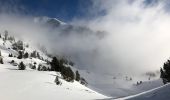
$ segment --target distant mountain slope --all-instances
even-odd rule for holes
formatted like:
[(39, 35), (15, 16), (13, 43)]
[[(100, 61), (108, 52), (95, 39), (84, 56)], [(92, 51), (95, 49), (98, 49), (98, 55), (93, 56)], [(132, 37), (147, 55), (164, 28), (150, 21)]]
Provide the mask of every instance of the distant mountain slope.
[[(13, 49), (13, 43), (15, 43), (16, 39), (12, 41), (12, 39), (10, 42), (10, 39), (5, 40), (3, 35), (1, 35), (0, 40), (0, 54), (1, 52), (0, 58), (3, 58), (3, 64), (0, 64), (0, 99), (3, 100), (89, 100), (107, 98), (107, 97), (83, 85), (76, 81), (72, 82), (68, 82), (64, 80), (59, 72), (51, 71), (38, 71), (37, 67), (41, 64), (48, 67), (47, 61), (45, 59), (51, 60), (52, 59), (36, 47), (26, 45), (26, 43), (22, 42), (20, 43), (23, 43), (24, 50), (20, 50), (24, 52), (28, 52), (30, 56), (32, 54), (31, 53), (35, 51), (39, 52), (40, 57), (41, 58), (28, 56), (27, 58), (20, 58), (22, 59), (17, 58), (19, 54), (19, 52), (18, 51)], [(25, 63), (26, 69), (24, 70), (18, 70), (18, 66), (17, 65), (21, 62)], [(59, 80), (62, 84), (61, 85), (57, 85), (54, 81), (57, 75), (59, 78)], [(31, 68), (30, 64), (35, 64), (36, 68), (34, 69)], [(15, 64), (10, 63), (13, 61)], [(11, 54), (14, 56), (9, 56)]]
[(123, 98), (115, 99), (116, 100), (170, 100), (170, 94), (169, 96), (170, 90), (170, 84), (166, 84), (168, 85), (161, 86), (157, 88), (144, 92), (134, 95)]
[(61, 21), (56, 18), (52, 18), (44, 16), (42, 17), (35, 17), (34, 20), (35, 23), (42, 23), (42, 24), (46, 23), (56, 26), (56, 27), (62, 25), (66, 25), (66, 23)]
[(106, 32), (102, 31), (95, 31), (91, 29), (88, 27), (81, 25), (83, 26), (80, 26), (69, 24), (59, 20), (60, 19), (47, 17), (45, 16), (41, 16), (43, 17), (35, 17), (34, 19), (34, 23), (37, 23), (46, 27), (47, 28), (51, 29), (49, 30), (58, 31), (55, 33), (60, 33), (60, 35), (68, 36), (69, 35), (80, 35), (85, 37), (90, 35), (93, 36), (98, 37), (96, 38), (102, 39), (106, 34), (107, 36)]

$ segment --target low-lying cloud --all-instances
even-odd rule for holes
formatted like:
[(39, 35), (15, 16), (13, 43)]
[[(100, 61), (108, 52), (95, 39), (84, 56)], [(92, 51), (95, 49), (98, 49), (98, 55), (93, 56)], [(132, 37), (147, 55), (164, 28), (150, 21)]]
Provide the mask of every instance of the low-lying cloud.
[[(118, 72), (132, 73), (132, 72), (136, 73), (159, 69), (163, 64), (166, 59), (170, 56), (170, 44), (169, 46), (170, 38), (170, 16), (168, 10), (166, 6), (167, 0), (148, 3), (150, 2), (144, 2), (144, 0), (122, 0), (124, 1), (116, 0), (95, 0), (94, 4), (90, 13), (97, 12), (101, 13), (93, 19), (89, 20), (80, 20), (75, 18), (72, 23), (76, 25), (82, 24), (94, 31), (92, 33), (88, 31), (87, 32), (88, 35), (81, 35), (76, 31), (67, 32), (71, 35), (60, 35), (61, 31), (49, 29), (43, 26), (33, 22), (33, 17), (29, 16), (12, 14), (0, 14), (0, 29), (7, 30), (12, 33), (27, 39), (27, 41), (38, 43), (45, 45), (49, 51), (58, 55), (63, 56), (61, 55), (67, 56), (75, 62), (80, 69), (84, 69), (111, 74), (112, 73), (120, 73)], [(104, 32), (105, 36), (100, 38), (93, 33), (99, 31)], [(86, 33), (86, 31), (82, 31), (82, 33)]]

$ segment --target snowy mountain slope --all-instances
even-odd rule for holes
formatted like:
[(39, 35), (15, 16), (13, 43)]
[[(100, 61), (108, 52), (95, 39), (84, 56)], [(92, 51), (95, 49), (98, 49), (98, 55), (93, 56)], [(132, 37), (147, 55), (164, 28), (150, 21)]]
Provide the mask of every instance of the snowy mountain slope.
[(52, 24), (58, 26), (62, 25), (66, 25), (66, 23), (57, 19), (58, 18), (51, 18), (44, 16), (42, 17), (38, 17), (34, 18), (34, 22), (37, 23), (41, 23), (42, 24), (47, 23)]
[[(63, 100), (89, 100), (107, 98), (107, 97), (83, 85), (76, 81), (72, 82), (68, 82), (62, 79), (60, 73), (58, 73), (51, 71), (39, 71), (29, 68), (29, 64), (32, 63), (32, 65), (35, 61), (37, 65), (41, 63), (46, 63), (46, 62), (37, 58), (27, 58), (19, 59), (17, 58), (18, 54), (19, 53), (12, 49), (12, 43), (8, 41), (8, 40), (4, 42), (2, 39), (4, 37), (0, 38), (0, 49), (4, 64), (0, 64), (0, 99), (5, 100), (54, 100), (58, 99)], [(42, 52), (35, 47), (34, 47), (28, 46), (30, 47), (25, 48), (25, 52), (32, 53), (34, 50), (38, 51), (43, 58), (46, 59), (50, 60), (50, 57), (47, 56)], [(18, 66), (14, 66), (8, 62), (11, 62), (13, 59), (16, 63), (20, 63), (22, 60), (26, 66), (26, 70), (18, 70)], [(62, 83), (62, 85), (56, 85), (54, 81), (57, 75), (58, 77), (59, 75), (59, 79)], [(12, 53), (12, 54), (17, 57), (9, 57), (8, 55)]]
[[(80, 70), (81, 75), (88, 81), (89, 85), (89, 87), (95, 90), (100, 92), (101, 93), (111, 97), (116, 98), (132, 95), (136, 94), (152, 89), (163, 85), (162, 80), (157, 77), (156, 78), (149, 81), (147, 77), (143, 77), (143, 78), (137, 76), (132, 77), (132, 80), (126, 80), (126, 75), (117, 75), (99, 74), (83, 70)], [(141, 80), (142, 82), (142, 84), (137, 85), (136, 82), (138, 81)], [(115, 76), (115, 80), (114, 78)]]
[(169, 94), (170, 92), (170, 84), (166, 84), (168, 85), (161, 86), (157, 88), (152, 89), (148, 91), (147, 91), (134, 95), (123, 98), (115, 99), (116, 100), (169, 100), (170, 96)]
[[(85, 97), (79, 100), (97, 99), (101, 99), (111, 97), (117, 98), (136, 94), (158, 87), (162, 85), (162, 82), (159, 80), (152, 81), (148, 81), (148, 77), (144, 77), (144, 81), (141, 77), (133, 76), (135, 77), (128, 76), (128, 78), (126, 74), (121, 74), (119, 73), (111, 75), (101, 73), (97, 73), (85, 70), (83, 70), (79, 69), (80, 75), (86, 79), (89, 84), (88, 87), (86, 87), (82, 85), (77, 82), (71, 83), (69, 83), (60, 78), (59, 80), (63, 82), (61, 86), (56, 86), (54, 82), (56, 75), (60, 77), (61, 76), (58, 72), (57, 74), (53, 72), (42, 72), (35, 70), (30, 69), (29, 66), (30, 63), (33, 64), (36, 62), (36, 66), (40, 64), (46, 64), (46, 61), (35, 58), (17, 59), (18, 54), (19, 53), (12, 49), (12, 43), (8, 41), (4, 42), (5, 41), (1, 37), (0, 40), (0, 49), (4, 60), (4, 64), (0, 67), (0, 72), (3, 76), (0, 76), (0, 81), (2, 78), (2, 84), (0, 92), (6, 91), (5, 92), (2, 96), (5, 100), (10, 100), (13, 98), (12, 97), (17, 100), (21, 98), (20, 95), (23, 95), (23, 98), (28, 98), (32, 100), (37, 99), (41, 99), (42, 96), (45, 100), (49, 99), (49, 97), (47, 96), (53, 97), (54, 95), (60, 98), (61, 99), (67, 100), (69, 98), (74, 99), (72, 100), (77, 99), (80, 97)], [(48, 60), (51, 61), (51, 58), (46, 55), (46, 53), (42, 52), (39, 48), (35, 46), (29, 45), (29, 47), (26, 47), (25, 42), (24, 46), (25, 48), (24, 52), (28, 52), (29, 54), (36, 50), (43, 58)], [(17, 70), (18, 68), (8, 63), (12, 61), (13, 60), (18, 64), (22, 61), (27, 66), (25, 71), (21, 71)], [(86, 30), (84, 33), (86, 34), (87, 30), (88, 30), (90, 34), (91, 30), (89, 29), (84, 28), (80, 27), (71, 27), (73, 28), (69, 28), (69, 30), (64, 30), (67, 28), (63, 28), (63, 31), (60, 33), (67, 31), (76, 30), (79, 34), (82, 30)], [(11, 53), (17, 57), (9, 57), (7, 56)], [(136, 85), (137, 80), (138, 81), (142, 81), (142, 84), (138, 85)], [(69, 66), (73, 69), (74, 73), (77, 69), (72, 66)], [(32, 88), (37, 89), (39, 89), (34, 92)], [(15, 91), (25, 91), (23, 93), (21, 92), (16, 92), (15, 94)], [(10, 88), (4, 89), (3, 89), (3, 87), (8, 87)], [(14, 83), (14, 86), (11, 86), (11, 83)], [(13, 87), (17, 84), (17, 88)], [(5, 84), (5, 82), (9, 82), (9, 83)], [(50, 93), (46, 91), (46, 90), (50, 91)], [(100, 93), (98, 93), (94, 91), (98, 91)], [(58, 95), (55, 95), (57, 91)], [(23, 88), (27, 88), (23, 90), (22, 90)], [(68, 95), (64, 93), (69, 93)], [(5, 76), (2, 74), (6, 74)], [(9, 98), (8, 94), (10, 94)], [(29, 94), (29, 96), (27, 95), (25, 94)], [(132, 78), (132, 80), (129, 79)], [(17, 80), (17, 82), (14, 81)], [(37, 94), (37, 96), (34, 95)], [(7, 90), (9, 89), (10, 91)], [(103, 96), (106, 95), (108, 96)]]
[(7, 64), (1, 65), (0, 70), (0, 81), (1, 79), (0, 86), (0, 98), (3, 100), (48, 100), (54, 100), (58, 99), (69, 100), (77, 100), (81, 98), (79, 97), (82, 97), (81, 100), (89, 100), (102, 98), (106, 98), (107, 97), (94, 91), (86, 87), (75, 81), (76, 82), (70, 83), (65, 81), (61, 79), (59, 80), (63, 83), (62, 84), (61, 86), (56, 85), (54, 82), (55, 77), (56, 73), (54, 72), (41, 72), (33, 70), (26, 70), (22, 71), (16, 70), (17, 68), (13, 66)]

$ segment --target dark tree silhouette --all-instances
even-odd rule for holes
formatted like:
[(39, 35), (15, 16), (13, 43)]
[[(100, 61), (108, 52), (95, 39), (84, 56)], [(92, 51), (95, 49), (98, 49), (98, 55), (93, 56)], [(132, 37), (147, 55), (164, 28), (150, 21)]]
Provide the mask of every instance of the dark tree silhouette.
[(0, 64), (4, 64), (2, 56), (0, 56)]
[(37, 52), (35, 51), (33, 51), (30, 56), (34, 58), (38, 57), (37, 56)]
[(21, 51), (17, 52), (19, 53), (18, 57), (16, 58), (21, 59), (23, 58), (23, 52)]
[(12, 53), (8, 55), (10, 56), (8, 57), (13, 57)]
[(24, 58), (28, 58), (29, 56), (28, 52), (27, 51), (24, 55), (23, 54)]
[(166, 60), (168, 61), (164, 63), (163, 68), (163, 70), (161, 67), (160, 71), (161, 75), (160, 73), (160, 78), (162, 78), (164, 84), (165, 84), (169, 82), (170, 82), (170, 60)]
[(74, 80), (74, 73), (70, 67), (67, 67), (63, 66), (62, 69), (61, 74), (65, 80), (69, 82), (73, 82)]
[(8, 31), (6, 30), (3, 32), (5, 33), (4, 37), (5, 35), (5, 40), (7, 40), (8, 36)]
[(18, 64), (18, 69), (21, 70), (25, 70), (26, 67), (24, 63), (22, 62), (20, 62), (19, 66)]
[(76, 71), (76, 76), (75, 80), (78, 81), (80, 81), (80, 75), (78, 71)]
[(56, 85), (61, 85), (61, 81), (60, 83), (58, 76), (56, 76), (55, 81)]
[(50, 64), (51, 64), (51, 69), (52, 71), (56, 71), (61, 72), (61, 64), (60, 64), (58, 59), (55, 57), (53, 57), (53, 58)]

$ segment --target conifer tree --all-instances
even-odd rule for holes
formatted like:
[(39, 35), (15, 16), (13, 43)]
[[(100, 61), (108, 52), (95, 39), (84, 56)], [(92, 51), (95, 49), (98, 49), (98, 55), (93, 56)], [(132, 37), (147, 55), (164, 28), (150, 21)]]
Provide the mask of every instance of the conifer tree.
[(164, 84), (168, 83), (169, 81), (170, 83), (170, 60), (166, 60), (168, 61), (164, 63), (163, 68), (163, 70), (161, 67), (160, 72), (161, 73), (160, 78), (162, 78)]
[(6, 30), (4, 31), (5, 35), (5, 40), (7, 40), (8, 36), (8, 31)]
[(22, 51), (17, 52), (19, 53), (18, 57), (16, 58), (21, 59), (23, 58), (23, 54)]
[(38, 57), (37, 56), (37, 52), (35, 51), (33, 51), (30, 56), (34, 58)]
[(78, 71), (76, 71), (76, 76), (75, 80), (78, 81), (80, 80), (80, 75)]
[(1, 54), (1, 50), (0, 52), (0, 56), (3, 56)]
[(61, 83), (59, 80), (58, 76), (56, 76), (54, 83), (55, 81), (56, 85), (60, 85)]
[(24, 55), (24, 58), (28, 58), (29, 56), (28, 52), (27, 51)]
[(8, 55), (10, 56), (8, 57), (13, 57), (12, 53)]
[(22, 62), (20, 62), (19, 66), (18, 64), (18, 69), (21, 70), (25, 70), (26, 67), (24, 63)]
[(53, 71), (57, 71), (61, 72), (61, 65), (59, 64), (59, 60), (55, 57), (53, 57), (53, 58), (50, 64), (51, 64), (51, 70)]
[(70, 67), (67, 67), (63, 66), (62, 69), (61, 73), (64, 79), (69, 82), (74, 81), (74, 73)]
[(0, 56), (0, 64), (4, 64), (2, 56)]
[(2, 55), (1, 54), (1, 50), (0, 52), (0, 64), (4, 64)]

